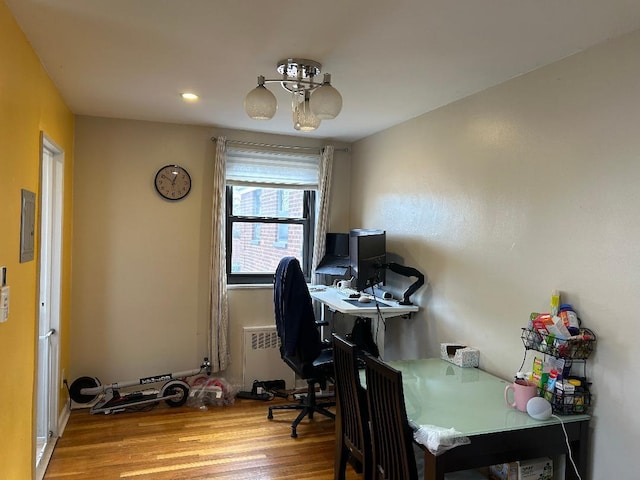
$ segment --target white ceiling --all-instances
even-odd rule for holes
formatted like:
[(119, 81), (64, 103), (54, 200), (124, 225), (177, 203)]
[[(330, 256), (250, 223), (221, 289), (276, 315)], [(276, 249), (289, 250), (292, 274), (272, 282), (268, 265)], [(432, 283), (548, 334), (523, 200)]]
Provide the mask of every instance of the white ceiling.
[[(606, 40), (640, 28), (640, 0), (210, 0), (5, 0), (72, 111), (76, 114), (181, 123), (298, 135), (292, 127), (289, 95), (277, 84), (269, 87), (278, 97), (279, 109), (272, 121), (249, 120), (242, 107), (245, 94), (255, 86), (257, 75), (276, 78), (275, 65), (279, 59), (290, 57), (310, 58), (323, 63), (323, 72), (332, 73), (332, 84), (343, 94), (343, 112), (334, 120), (324, 121), (316, 132), (299, 135), (354, 141)], [(200, 94), (200, 102), (188, 105), (178, 97), (184, 90)]]

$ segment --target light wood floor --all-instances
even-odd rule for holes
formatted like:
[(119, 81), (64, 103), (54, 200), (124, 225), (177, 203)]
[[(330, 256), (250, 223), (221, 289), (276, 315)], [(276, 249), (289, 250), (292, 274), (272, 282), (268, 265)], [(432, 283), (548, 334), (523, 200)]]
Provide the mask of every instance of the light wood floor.
[[(290, 411), (274, 411), (274, 420), (266, 419), (268, 404), (286, 403), (277, 399), (270, 402), (236, 399), (234, 405), (222, 407), (209, 407), (208, 411), (201, 411), (187, 406), (172, 408), (163, 403), (148, 412), (90, 415), (88, 410), (73, 410), (63, 436), (59, 439), (44, 479), (92, 480), (125, 478), (163, 480), (209, 479), (230, 480), (307, 480), (333, 480), (334, 450), (335, 444), (334, 421), (318, 414), (311, 421), (305, 418), (298, 428), (298, 439), (290, 438), (290, 424), (298, 412)], [(348, 465), (347, 480), (355, 480), (361, 477)]]

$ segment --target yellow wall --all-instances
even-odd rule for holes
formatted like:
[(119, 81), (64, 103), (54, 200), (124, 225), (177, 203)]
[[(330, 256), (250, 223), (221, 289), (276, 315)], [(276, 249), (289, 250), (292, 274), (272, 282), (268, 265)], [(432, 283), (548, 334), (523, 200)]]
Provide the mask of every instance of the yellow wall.
[(10, 313), (8, 322), (0, 324), (0, 363), (2, 370), (0, 377), (0, 389), (3, 393), (0, 405), (0, 468), (3, 479), (32, 479), (34, 462), (33, 445), (35, 419), (34, 414), (38, 265), (37, 253), (34, 261), (19, 264), (20, 201), (22, 188), (35, 192), (39, 204), (40, 144), (40, 132), (44, 131), (65, 153), (65, 178), (63, 270), (61, 335), (62, 369), (68, 364), (68, 338), (65, 334), (68, 330), (70, 283), (70, 249), (72, 206), (70, 193), (72, 184), (73, 115), (54, 86), (4, 2), (0, 2), (0, 264), (8, 268), (8, 283), (11, 288)]

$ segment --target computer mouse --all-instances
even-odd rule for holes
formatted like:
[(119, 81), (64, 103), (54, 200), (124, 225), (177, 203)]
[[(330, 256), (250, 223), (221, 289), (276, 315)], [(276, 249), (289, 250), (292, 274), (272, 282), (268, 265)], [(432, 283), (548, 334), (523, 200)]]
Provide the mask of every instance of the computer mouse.
[(358, 302), (363, 303), (367, 303), (371, 302), (371, 298), (370, 297), (365, 295), (361, 295), (358, 299)]

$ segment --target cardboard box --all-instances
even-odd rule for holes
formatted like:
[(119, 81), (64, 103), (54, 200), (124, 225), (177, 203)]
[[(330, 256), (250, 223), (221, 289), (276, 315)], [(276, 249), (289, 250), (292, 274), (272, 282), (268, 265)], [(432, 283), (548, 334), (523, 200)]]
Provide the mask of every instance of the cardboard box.
[(489, 467), (489, 478), (493, 480), (553, 480), (553, 462), (551, 458), (546, 457), (536, 459), (500, 464)]
[(518, 480), (553, 480), (553, 460), (548, 457), (541, 458), (518, 462)]
[(463, 345), (448, 343), (441, 343), (441, 358), (454, 364), (461, 367), (479, 367), (479, 352), (477, 349)]

